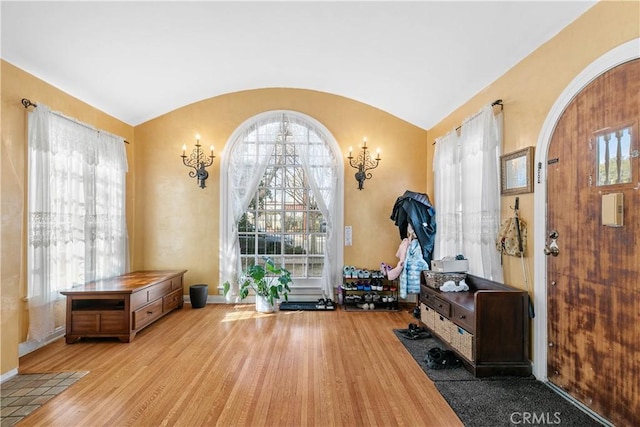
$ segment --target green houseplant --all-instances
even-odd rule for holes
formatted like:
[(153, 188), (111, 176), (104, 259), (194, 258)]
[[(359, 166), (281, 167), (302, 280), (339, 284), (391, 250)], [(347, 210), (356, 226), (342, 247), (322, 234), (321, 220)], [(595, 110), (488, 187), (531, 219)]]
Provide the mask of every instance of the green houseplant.
[[(286, 268), (276, 266), (273, 260), (268, 257), (263, 257), (265, 261), (264, 265), (257, 264), (249, 266), (242, 274), (240, 278), (239, 291), (239, 296), (241, 300), (246, 298), (249, 294), (249, 290), (253, 290), (256, 296), (256, 307), (258, 311), (273, 311), (275, 301), (283, 298), (288, 302), (288, 294), (291, 290), (289, 285), (292, 283), (291, 274)], [(225, 282), (223, 285), (224, 296), (228, 293), (231, 287), (229, 282)], [(260, 299), (268, 304), (268, 308), (261, 309)]]

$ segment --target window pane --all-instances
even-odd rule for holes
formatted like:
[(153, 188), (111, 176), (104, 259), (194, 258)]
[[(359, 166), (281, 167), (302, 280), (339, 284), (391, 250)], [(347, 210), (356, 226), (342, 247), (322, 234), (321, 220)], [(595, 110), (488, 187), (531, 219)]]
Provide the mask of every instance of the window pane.
[(627, 127), (616, 130), (600, 133), (595, 136), (597, 144), (597, 160), (598, 158), (596, 186), (600, 186), (630, 183), (632, 179), (631, 146), (631, 127)]

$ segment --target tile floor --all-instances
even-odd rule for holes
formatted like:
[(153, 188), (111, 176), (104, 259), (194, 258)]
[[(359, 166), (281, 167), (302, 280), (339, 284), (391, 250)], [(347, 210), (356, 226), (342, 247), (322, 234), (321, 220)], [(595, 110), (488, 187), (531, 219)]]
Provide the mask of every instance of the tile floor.
[(0, 384), (0, 408), (1, 412), (0, 423), (0, 427), (7, 427), (12, 426), (42, 405), (66, 389), (89, 372), (80, 372), (47, 373), (43, 374), (20, 374), (13, 377)]

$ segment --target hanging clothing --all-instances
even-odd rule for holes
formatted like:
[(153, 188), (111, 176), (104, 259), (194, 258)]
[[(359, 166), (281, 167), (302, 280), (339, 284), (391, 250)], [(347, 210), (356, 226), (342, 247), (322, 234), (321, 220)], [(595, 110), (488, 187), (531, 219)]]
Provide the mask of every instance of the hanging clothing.
[(416, 235), (422, 250), (422, 256), (427, 265), (428, 270), (432, 259), (435, 240), (436, 226), (435, 210), (426, 194), (413, 192), (407, 190), (403, 195), (397, 198), (393, 208), (391, 218), (399, 228), (401, 240), (407, 237), (407, 225), (410, 223)]
[(405, 299), (409, 293), (414, 294), (420, 294), (420, 276), (423, 270), (429, 270), (429, 265), (423, 258), (420, 244), (417, 239), (412, 239), (406, 254), (404, 268), (400, 274), (399, 286), (400, 290), (400, 296)]

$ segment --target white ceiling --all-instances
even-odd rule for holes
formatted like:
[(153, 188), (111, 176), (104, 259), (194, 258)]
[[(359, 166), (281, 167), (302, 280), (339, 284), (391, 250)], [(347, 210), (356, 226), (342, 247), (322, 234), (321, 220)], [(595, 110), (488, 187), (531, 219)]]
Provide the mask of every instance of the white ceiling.
[(226, 93), (258, 88), (279, 87), (311, 89), (340, 95), (369, 104), (425, 129), (429, 128), (496, 79), (592, 6), (596, 1), (424, 1), (402, 2), (359, 1), (349, 2), (328, 1), (142, 2), (1, 2), (1, 54), (3, 59), (93, 106), (133, 126), (185, 105)]

